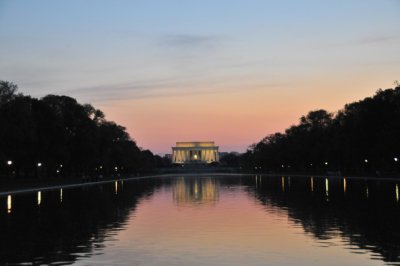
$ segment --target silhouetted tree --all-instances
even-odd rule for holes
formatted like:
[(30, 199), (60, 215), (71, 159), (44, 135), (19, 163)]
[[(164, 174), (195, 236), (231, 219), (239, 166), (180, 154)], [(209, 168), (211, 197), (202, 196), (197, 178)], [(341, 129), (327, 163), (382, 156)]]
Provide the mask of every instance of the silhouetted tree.
[[(59, 175), (69, 176), (94, 175), (117, 173), (133, 173), (149, 171), (159, 164), (156, 157), (149, 151), (141, 151), (123, 127), (105, 119), (103, 112), (88, 104), (81, 105), (73, 98), (66, 96), (49, 95), (39, 99), (32, 98), (21, 94), (17, 94), (17, 85), (0, 80), (0, 177), (10, 173), (10, 167), (17, 177), (21, 176), (32, 177), (49, 177)], [(12, 161), (12, 165), (8, 165), (6, 161)]]
[(389, 173), (397, 171), (400, 158), (400, 103), (400, 85), (393, 89), (378, 90), (374, 96), (354, 103), (348, 104), (335, 115), (324, 110), (315, 110), (301, 117), (298, 125), (294, 125), (285, 130), (285, 133), (276, 133), (268, 136), (259, 142), (251, 146), (248, 151), (241, 158), (241, 164), (249, 169), (253, 169), (254, 166), (261, 166), (265, 169), (276, 171), (301, 172), (316, 172), (325, 173), (331, 171), (346, 173), (367, 174), (379, 174), (383, 172)]

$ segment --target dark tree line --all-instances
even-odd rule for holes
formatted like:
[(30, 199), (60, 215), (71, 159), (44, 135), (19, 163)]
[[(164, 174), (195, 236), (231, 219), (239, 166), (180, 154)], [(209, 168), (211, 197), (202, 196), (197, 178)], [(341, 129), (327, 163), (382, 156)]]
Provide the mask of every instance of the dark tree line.
[(66, 96), (49, 95), (39, 99), (17, 93), (17, 86), (11, 82), (0, 81), (0, 177), (12, 176), (21, 177), (83, 176), (93, 176), (145, 172), (162, 164), (162, 159), (148, 150), (141, 150), (125, 130), (125, 128), (111, 121), (106, 120), (103, 112), (88, 104), (80, 104), (73, 98)]
[(299, 124), (291, 126), (282, 133), (271, 134), (252, 146), (248, 150), (241, 158), (242, 167), (259, 171), (286, 172), (322, 173), (333, 172), (345, 174), (371, 174), (375, 175), (395, 173), (399, 173), (400, 155), (400, 87), (398, 83), (396, 88), (377, 91), (375, 95), (347, 105), (335, 114), (330, 113), (324, 110), (315, 110), (300, 118)]

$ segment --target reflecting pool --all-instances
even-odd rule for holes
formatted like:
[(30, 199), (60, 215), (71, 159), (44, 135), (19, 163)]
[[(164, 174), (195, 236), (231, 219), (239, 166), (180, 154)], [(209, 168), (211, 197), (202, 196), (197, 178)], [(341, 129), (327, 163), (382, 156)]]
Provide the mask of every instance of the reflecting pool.
[(120, 180), (107, 184), (21, 194), (4, 195), (0, 197), (0, 264), (19, 264), (134, 265), (367, 265), (400, 264), (400, 222), (399, 181), (340, 178), (247, 175), (180, 176), (151, 178), (126, 181)]

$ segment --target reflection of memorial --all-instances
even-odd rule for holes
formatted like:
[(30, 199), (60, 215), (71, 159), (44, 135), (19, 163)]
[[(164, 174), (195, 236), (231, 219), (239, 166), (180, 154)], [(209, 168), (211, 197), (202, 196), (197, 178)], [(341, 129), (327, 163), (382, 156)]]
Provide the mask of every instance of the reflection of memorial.
[(219, 197), (218, 185), (215, 179), (207, 178), (182, 178), (177, 179), (173, 187), (173, 198), (177, 204), (185, 204), (198, 203), (202, 204), (213, 203), (217, 202)]

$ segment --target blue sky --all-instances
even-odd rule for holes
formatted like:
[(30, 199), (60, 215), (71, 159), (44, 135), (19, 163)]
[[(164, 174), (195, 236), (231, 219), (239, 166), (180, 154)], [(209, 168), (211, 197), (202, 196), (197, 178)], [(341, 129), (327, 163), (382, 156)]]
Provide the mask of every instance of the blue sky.
[[(283, 130), (307, 111), (318, 108), (334, 111), (348, 102), (369, 96), (378, 88), (391, 87), (394, 80), (400, 79), (400, 0), (372, 1), (156, 1), (36, 1), (0, 0), (0, 79), (12, 81), (18, 84), (22, 92), (39, 97), (52, 93), (70, 95), (82, 102), (89, 102), (106, 111), (108, 118), (124, 124), (138, 143), (157, 152), (167, 152), (174, 142), (186, 139), (210, 138), (220, 142), (223, 149), (243, 151), (247, 146), (270, 133)], [(222, 129), (200, 128), (185, 134), (185, 128), (192, 127), (191, 120), (225, 128), (230, 132), (239, 132), (237, 136), (225, 137)], [(166, 119), (174, 126), (169, 129), (159, 119), (160, 112), (170, 112)], [(213, 110), (224, 118), (215, 122), (208, 111), (200, 112), (199, 108)], [(246, 123), (253, 119), (266, 121), (253, 127)], [(153, 132), (168, 131), (168, 137)], [(183, 118), (175, 118), (183, 107)], [(249, 133), (237, 130), (247, 126)], [(231, 122), (236, 116), (241, 118), (240, 122)], [(281, 105), (289, 107), (281, 110)]]

